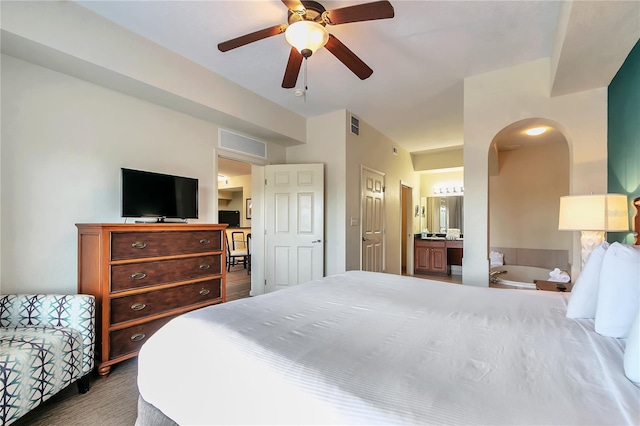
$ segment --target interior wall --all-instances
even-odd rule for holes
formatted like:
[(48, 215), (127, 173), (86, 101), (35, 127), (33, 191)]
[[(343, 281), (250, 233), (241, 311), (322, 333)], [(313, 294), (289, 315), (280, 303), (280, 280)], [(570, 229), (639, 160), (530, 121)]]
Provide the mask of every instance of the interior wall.
[(212, 72), (208, 69), (112, 22), (72, 1), (2, 1), (0, 5), (2, 13), (2, 52), (119, 91), (202, 118), (238, 132), (287, 146), (305, 142), (306, 119), (294, 112), (264, 98)]
[(464, 178), (464, 170), (457, 170), (453, 171), (433, 172), (424, 173), (426, 172), (420, 173), (420, 197), (431, 197), (438, 196), (441, 194), (434, 194), (433, 188), (438, 187), (442, 187), (463, 186)]
[(216, 222), (213, 212), (214, 150), (218, 128), (213, 124), (143, 101), (8, 56), (2, 55), (2, 207), (3, 249), (1, 281), (5, 292), (48, 292), (75, 293), (77, 286), (77, 230), (74, 223), (97, 222), (120, 223), (120, 168), (124, 167), (199, 178), (199, 219), (194, 222)]
[[(570, 194), (599, 193), (607, 189), (607, 88), (594, 89), (563, 96), (550, 97), (550, 60), (546, 58), (465, 79), (464, 112), (464, 140), (465, 236), (465, 255), (463, 259), (463, 281), (465, 285), (488, 286), (488, 272), (489, 268), (488, 251), (489, 196), (488, 191), (489, 167), (488, 159), (492, 140), (499, 131), (513, 122), (534, 117), (542, 117), (559, 123), (558, 129), (566, 136), (569, 148)], [(578, 233), (574, 232), (570, 262), (573, 266), (571, 275), (576, 277), (580, 266), (580, 246)]]
[(418, 172), (432, 170), (436, 172), (441, 169), (458, 168), (463, 166), (463, 146), (457, 146), (452, 148), (431, 150), (426, 152), (414, 153), (411, 154), (414, 170)]
[[(388, 138), (360, 119), (360, 136), (347, 132), (346, 136), (346, 214), (343, 220), (350, 225), (352, 217), (358, 219), (358, 226), (347, 226), (346, 241), (346, 264), (347, 270), (360, 270), (361, 232), (360, 228), (361, 180), (361, 165), (385, 174), (385, 204), (384, 215), (386, 248), (384, 258), (385, 272), (396, 274), (401, 274), (401, 247), (402, 241), (401, 210), (401, 182), (409, 183), (413, 188), (413, 198), (419, 197), (419, 176), (413, 170), (413, 166), (409, 152), (395, 144)], [(417, 218), (411, 226), (413, 233), (418, 232), (419, 223)], [(344, 121), (349, 122), (349, 114)]]
[(219, 210), (236, 210), (240, 211), (240, 227), (251, 227), (251, 220), (246, 218), (246, 200), (252, 197), (251, 182), (251, 175), (250, 175), (232, 176), (228, 177), (226, 182), (219, 182), (218, 185), (219, 190), (224, 190), (227, 188), (241, 188), (241, 190), (232, 191), (231, 194), (232, 198), (226, 205), (222, 207), (219, 204)]
[[(120, 213), (120, 168), (125, 167), (199, 178), (199, 219), (192, 222), (217, 223), (217, 172), (216, 167), (218, 125), (60, 73), (2, 54), (1, 65), (1, 107), (2, 111), (1, 166), (2, 201), (0, 214), (2, 230), (0, 280), (3, 292), (75, 293), (77, 289), (77, 223), (123, 223)], [(285, 162), (285, 148), (268, 143), (269, 162), (280, 163)]]
[(570, 232), (558, 230), (559, 197), (569, 194), (569, 151), (566, 143), (552, 143), (499, 152), (499, 174), (489, 178), (490, 246), (495, 247), (570, 250), (572, 241)]
[[(632, 205), (634, 199), (640, 196), (640, 40), (639, 40), (610, 84), (608, 90), (609, 99), (608, 108), (608, 192), (626, 194), (629, 198), (629, 220), (630, 229), (633, 229), (633, 218), (636, 210)], [(616, 241), (633, 244), (635, 236), (631, 233), (608, 233), (607, 237), (610, 242)]]
[(309, 118), (307, 122), (307, 144), (286, 148), (287, 163), (324, 163), (325, 167), (325, 213), (325, 236), (324, 240), (325, 258), (325, 276), (345, 271), (346, 248), (344, 243), (347, 224), (345, 223), (346, 183), (346, 150), (345, 145), (346, 123), (346, 110), (339, 110), (331, 113)]

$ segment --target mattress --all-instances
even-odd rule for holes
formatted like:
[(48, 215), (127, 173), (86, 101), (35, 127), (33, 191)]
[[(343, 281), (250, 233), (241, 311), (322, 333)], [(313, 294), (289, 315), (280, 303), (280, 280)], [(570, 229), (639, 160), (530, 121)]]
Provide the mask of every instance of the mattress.
[(175, 318), (150, 338), (139, 353), (138, 386), (142, 398), (179, 424), (636, 424), (640, 423), (640, 389), (625, 378), (623, 367), (624, 340), (603, 337), (593, 331), (593, 320), (566, 319), (567, 294), (554, 292), (480, 288), (387, 274), (352, 271), (272, 293), (200, 309)]

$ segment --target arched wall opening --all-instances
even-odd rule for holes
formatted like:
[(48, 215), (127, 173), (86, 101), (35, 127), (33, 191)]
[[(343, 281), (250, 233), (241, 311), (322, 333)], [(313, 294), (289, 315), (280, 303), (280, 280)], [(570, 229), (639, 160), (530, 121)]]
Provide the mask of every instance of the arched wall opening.
[[(603, 87), (560, 96), (550, 96), (549, 57), (467, 78), (464, 83), (464, 187), (465, 191), (463, 281), (465, 285), (488, 286), (489, 260), (489, 196), (488, 149), (497, 133), (512, 123), (533, 117), (544, 117), (557, 123), (554, 127), (561, 130), (568, 143), (570, 158), (570, 194), (600, 193), (607, 191), (607, 88)], [(579, 232), (567, 232), (574, 235), (571, 254), (572, 276), (577, 276), (580, 268), (580, 245)]]
[[(559, 123), (543, 118), (535, 117), (517, 121), (506, 126), (495, 135), (489, 147), (488, 160), (488, 205), (489, 251), (502, 252), (504, 263), (508, 265), (533, 266), (551, 271), (555, 268), (569, 271), (573, 238), (572, 233), (558, 230), (559, 197), (570, 194), (570, 152), (568, 142)], [(537, 127), (545, 128), (544, 134), (529, 136), (524, 131)], [(546, 279), (548, 275), (537, 278)]]

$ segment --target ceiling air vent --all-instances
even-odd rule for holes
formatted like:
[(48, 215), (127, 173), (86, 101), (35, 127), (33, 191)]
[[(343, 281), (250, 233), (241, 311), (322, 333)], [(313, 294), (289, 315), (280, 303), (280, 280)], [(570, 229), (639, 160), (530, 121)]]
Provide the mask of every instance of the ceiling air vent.
[(359, 118), (351, 114), (350, 119), (350, 129), (351, 133), (355, 135), (359, 135), (359, 132), (360, 122)]
[(222, 129), (219, 129), (218, 147), (228, 150), (249, 155), (254, 157), (258, 157), (263, 159), (267, 159), (267, 145), (265, 142), (257, 140)]

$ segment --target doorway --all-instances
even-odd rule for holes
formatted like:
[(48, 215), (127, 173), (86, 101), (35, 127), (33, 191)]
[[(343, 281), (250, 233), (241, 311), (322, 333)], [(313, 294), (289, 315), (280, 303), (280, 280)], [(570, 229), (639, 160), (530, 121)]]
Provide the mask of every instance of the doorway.
[[(489, 251), (500, 252), (502, 256), (495, 256), (494, 266), (504, 264), (539, 267), (551, 270), (557, 267), (563, 270), (569, 270), (569, 251), (572, 246), (573, 237), (571, 233), (558, 230), (559, 198), (570, 193), (570, 156), (568, 142), (557, 123), (541, 118), (533, 118), (518, 121), (507, 126), (495, 135), (488, 152), (489, 173), (488, 184), (488, 221)], [(545, 132), (530, 137), (524, 130), (540, 127)]]
[[(230, 246), (235, 244), (247, 246), (247, 235), (251, 234), (251, 228), (252, 208), (250, 211), (252, 197), (251, 184), (251, 163), (240, 161), (218, 156), (218, 195), (217, 199), (218, 207), (218, 222), (229, 224), (226, 236)], [(249, 269), (251, 265), (244, 262), (239, 262), (236, 264), (228, 266), (227, 279), (227, 300), (233, 300), (249, 296), (251, 288), (251, 277)], [(236, 236), (240, 232), (244, 237), (234, 242), (231, 237), (232, 231)]]
[[(248, 205), (247, 200), (251, 201), (251, 164), (246, 162), (226, 158), (218, 156), (218, 211), (238, 212), (237, 219), (233, 218), (232, 222), (225, 221), (230, 227), (245, 228), (251, 228), (251, 211), (247, 210)], [(234, 217), (231, 213), (229, 216)]]
[(413, 270), (410, 253), (412, 252), (413, 245), (412, 230), (412, 203), (412, 188), (402, 183), (401, 184), (401, 275), (413, 275)]

